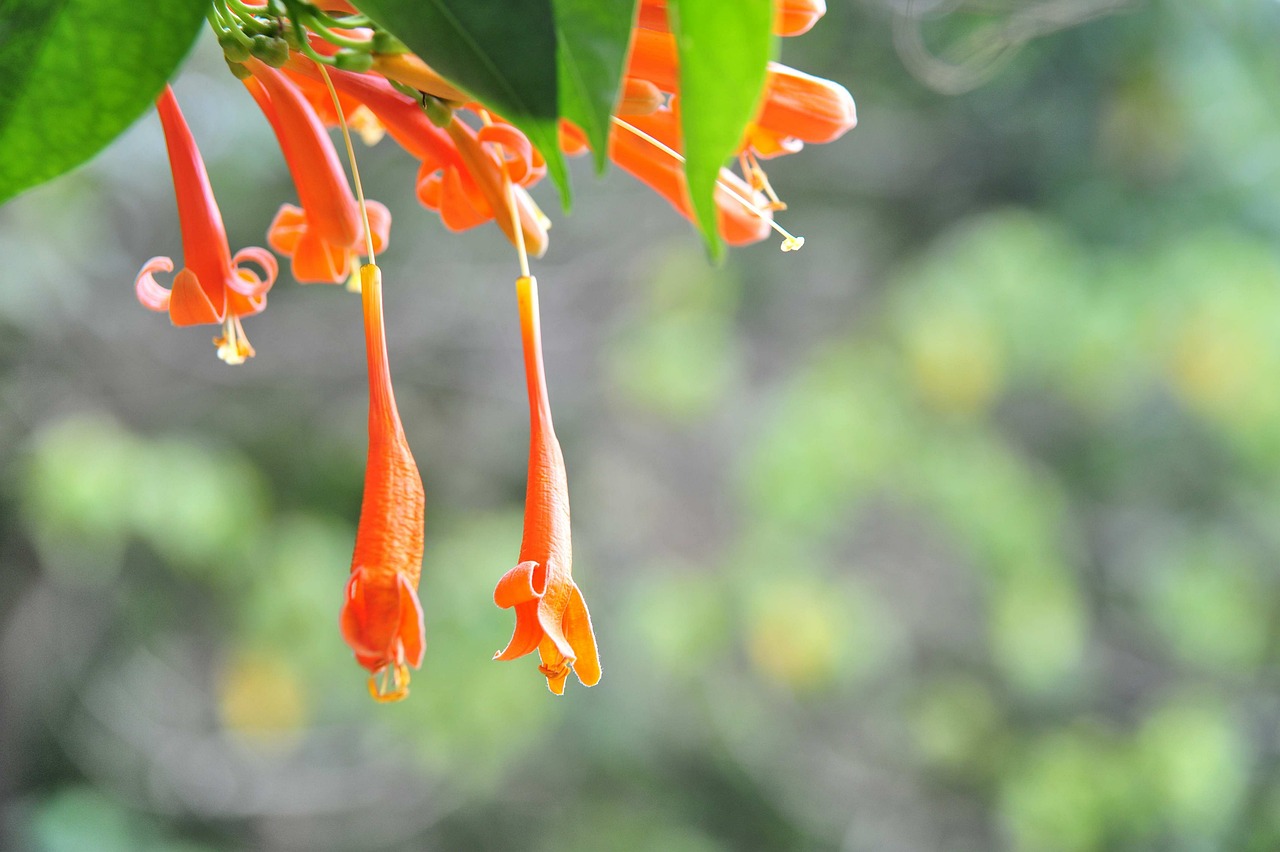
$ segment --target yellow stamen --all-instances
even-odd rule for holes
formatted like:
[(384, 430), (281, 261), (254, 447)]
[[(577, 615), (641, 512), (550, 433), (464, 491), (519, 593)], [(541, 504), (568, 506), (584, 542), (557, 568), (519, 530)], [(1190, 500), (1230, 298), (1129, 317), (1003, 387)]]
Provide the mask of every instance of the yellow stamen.
[(249, 342), (245, 333), (239, 317), (229, 313), (223, 321), (223, 337), (213, 339), (214, 345), (218, 347), (217, 352), (219, 359), (230, 365), (240, 365), (256, 354)]
[[(804, 243), (804, 238), (792, 234), (769, 217), (756, 205), (742, 196), (732, 187), (717, 178), (716, 184), (748, 210), (767, 222), (772, 229), (783, 237), (782, 252), (798, 250)], [(679, 153), (659, 140), (615, 116), (610, 118), (614, 123), (653, 145), (682, 164), (686, 162), (685, 158)]]
[(378, 702), (387, 703), (398, 701), (407, 697), (409, 693), (410, 674), (406, 665), (402, 663), (397, 663), (393, 665), (384, 667), (371, 675), (368, 681), (368, 688), (372, 697)]
[(764, 170), (754, 152), (745, 149), (739, 156), (740, 165), (743, 175), (753, 190), (763, 192), (770, 201), (768, 208), (774, 212), (787, 210), (787, 204), (781, 200), (771, 185)]

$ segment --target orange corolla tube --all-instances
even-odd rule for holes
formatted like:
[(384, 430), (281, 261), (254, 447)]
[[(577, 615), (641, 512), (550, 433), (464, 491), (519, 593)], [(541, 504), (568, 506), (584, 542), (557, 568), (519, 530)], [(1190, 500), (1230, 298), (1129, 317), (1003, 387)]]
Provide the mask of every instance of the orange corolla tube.
[[(291, 258), (294, 277), (302, 283), (340, 283), (349, 279), (359, 256), (365, 252), (364, 226), (359, 208), (334, 147), (317, 114), (301, 91), (283, 73), (252, 58), (247, 64), (253, 75), (243, 81), (275, 131), (302, 205), (283, 204), (268, 230), (268, 241), (273, 249)], [(365, 201), (375, 254), (382, 251), (388, 240), (391, 218), (388, 208), (375, 201)]]
[[(773, 33), (782, 36), (796, 36), (807, 32), (826, 12), (826, 0), (776, 0)], [(639, 11), (639, 27), (661, 31), (667, 31), (669, 27), (667, 16), (668, 0), (642, 0)]]
[[(385, 129), (380, 121), (366, 106), (356, 99), (342, 92), (338, 92), (339, 103), (349, 128), (357, 133), (365, 144), (369, 146), (376, 145), (385, 136)], [(299, 89), (326, 128), (337, 127), (341, 123), (338, 111), (334, 106), (332, 97), (322, 82), (295, 74), (288, 74), (289, 78)]]
[[(610, 157), (615, 164), (657, 192), (688, 220), (693, 218), (683, 161), (677, 156), (680, 149), (678, 113), (664, 108), (649, 115), (629, 117), (622, 125), (615, 124), (610, 137)], [(718, 232), (729, 245), (745, 245), (765, 239), (770, 234), (772, 217), (768, 199), (732, 172), (722, 168), (713, 196), (717, 209)]]
[(530, 412), (531, 437), (523, 535), (518, 564), (500, 579), (493, 596), (498, 607), (515, 610), (516, 625), (508, 646), (495, 654), (494, 660), (512, 660), (538, 649), (541, 660), (540, 671), (546, 676), (549, 690), (561, 695), (570, 669), (584, 686), (594, 686), (602, 674), (590, 615), (581, 592), (571, 577), (570, 511), (563, 455), (553, 429), (542, 356), (536, 279), (523, 275), (516, 284)]
[(808, 143), (825, 143), (833, 141), (855, 126), (857, 122), (855, 102), (846, 88), (835, 82), (808, 74), (775, 62), (769, 62), (764, 99), (754, 125), (779, 136), (792, 137)]
[(449, 83), (415, 54), (404, 53), (380, 54), (374, 53), (372, 70), (384, 76), (441, 99), (449, 101), (462, 102), (470, 100), (467, 96)]
[(421, 480), (401, 424), (391, 384), (385, 340), (380, 269), (372, 264), (360, 268), (369, 386), (369, 443), (363, 496), (351, 570), (340, 618), (341, 632), (360, 665), (370, 670), (369, 690), (378, 701), (397, 701), (408, 695), (409, 666), (420, 667), (425, 648), (424, 617), (417, 593), (421, 571), (425, 501)]
[(679, 89), (678, 55), (675, 37), (668, 32), (640, 28), (633, 30), (631, 46), (627, 61), (626, 76), (651, 81), (658, 89), (675, 94)]
[[(256, 314), (265, 308), (267, 294), (279, 271), (274, 257), (262, 247), (247, 247), (231, 255), (223, 222), (200, 153), (170, 87), (166, 86), (156, 101), (175, 186), (185, 265), (176, 275), (171, 290), (155, 281), (155, 272), (171, 272), (175, 266), (169, 257), (157, 256), (147, 261), (135, 279), (135, 291), (142, 305), (157, 312), (168, 312), (174, 326), (223, 323), (225, 336), (215, 340), (221, 357), (229, 363), (239, 363), (254, 353), (243, 333), (239, 317)], [(261, 268), (263, 275), (244, 265), (246, 260)]]

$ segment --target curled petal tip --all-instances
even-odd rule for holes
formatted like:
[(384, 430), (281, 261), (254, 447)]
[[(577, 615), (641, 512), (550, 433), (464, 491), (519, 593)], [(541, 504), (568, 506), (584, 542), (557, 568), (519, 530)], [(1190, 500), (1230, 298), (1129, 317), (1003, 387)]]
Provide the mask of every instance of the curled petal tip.
[[(227, 284), (230, 289), (247, 298), (256, 298), (264, 295), (271, 289), (278, 275), (278, 262), (272, 253), (261, 247), (250, 246), (240, 250), (232, 258), (232, 263), (235, 274), (229, 278)], [(260, 275), (253, 270), (242, 267), (246, 260), (260, 267), (264, 275)]]
[(174, 267), (172, 259), (161, 256), (157, 256), (150, 259), (145, 263), (135, 279), (135, 289), (137, 297), (143, 306), (153, 311), (162, 312), (168, 311), (171, 297), (171, 292), (159, 284), (154, 277), (155, 272), (171, 272)]
[[(538, 563), (534, 561), (525, 561), (512, 568), (499, 580), (494, 593), (494, 601), (498, 607), (506, 609), (541, 598), (545, 592), (546, 580), (545, 572), (538, 572)], [(543, 574), (539, 579), (538, 573)]]

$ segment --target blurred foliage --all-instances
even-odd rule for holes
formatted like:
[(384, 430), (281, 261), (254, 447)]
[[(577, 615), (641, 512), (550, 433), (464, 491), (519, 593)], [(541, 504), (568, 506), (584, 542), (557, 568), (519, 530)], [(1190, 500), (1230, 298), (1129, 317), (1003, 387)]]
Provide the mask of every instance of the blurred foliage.
[[(601, 685), (552, 700), (531, 662), (490, 663), (513, 625), (490, 601), (493, 584), (517, 556), (526, 440), (508, 262), (494, 262), (495, 241), (441, 234), (397, 207), (397, 242), (386, 257), (392, 358), (403, 415), (427, 484), (426, 662), (404, 704), (374, 706), (335, 626), (359, 502), (364, 429), (358, 317), (339, 293), (280, 286), (275, 307), (250, 327), (260, 357), (240, 372), (213, 363), (203, 334), (175, 331), (133, 307), (126, 284), (140, 259), (175, 241), (164, 174), (138, 176), (139, 157), (155, 157), (159, 134), (141, 127), (91, 169), (0, 211), (0, 241), (15, 258), (0, 288), (0, 468), (0, 772), (4, 847), (42, 849), (428, 849), (1269, 850), (1280, 847), (1280, 526), (1280, 161), (1275, 87), (1280, 5), (1154, 3), (1027, 42), (987, 84), (958, 97), (933, 94), (907, 75), (892, 48), (890, 16), (876, 5), (841, 4), (782, 57), (850, 85), (864, 124), (841, 143), (770, 164), (805, 251), (745, 250), (716, 270), (665, 205), (616, 177), (585, 189), (540, 272), (549, 376), (574, 499), (576, 576), (592, 608), (605, 671)], [(256, 137), (227, 115), (192, 122), (203, 146), (229, 160)], [(372, 190), (394, 199), (406, 164), (379, 149), (366, 152)], [(272, 212), (256, 187), (229, 226), (249, 233)], [(237, 186), (210, 152), (214, 185)], [(191, 74), (217, 70), (202, 53)]]

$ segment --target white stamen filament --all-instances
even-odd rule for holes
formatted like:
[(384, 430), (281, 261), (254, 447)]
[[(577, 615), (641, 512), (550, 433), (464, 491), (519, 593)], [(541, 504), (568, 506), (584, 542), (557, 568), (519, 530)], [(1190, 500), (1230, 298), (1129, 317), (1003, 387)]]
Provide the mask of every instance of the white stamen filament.
[[(804, 243), (804, 238), (793, 235), (764, 213), (759, 207), (740, 195), (735, 189), (718, 178), (716, 183), (749, 211), (768, 222), (769, 226), (783, 237), (782, 252), (798, 250)], [(611, 119), (614, 123), (653, 145), (682, 164), (687, 161), (681, 154), (657, 139), (614, 115)]]

